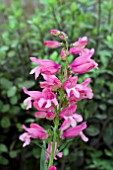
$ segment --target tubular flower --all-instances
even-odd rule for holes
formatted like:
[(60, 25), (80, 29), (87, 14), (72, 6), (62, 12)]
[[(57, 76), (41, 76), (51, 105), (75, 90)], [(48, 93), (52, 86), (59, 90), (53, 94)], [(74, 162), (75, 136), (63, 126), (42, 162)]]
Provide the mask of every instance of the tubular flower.
[(74, 47), (70, 48), (69, 52), (71, 53), (69, 54), (79, 54), (85, 47), (88, 43), (88, 41), (87, 37), (81, 37), (83, 38), (78, 38), (80, 39), (71, 45)]
[(77, 122), (81, 122), (83, 120), (82, 116), (76, 113), (74, 115), (75, 110), (76, 112), (77, 105), (69, 105), (71, 106), (67, 106), (64, 110), (62, 110), (59, 116), (60, 118), (64, 118), (64, 121), (60, 128), (61, 131), (63, 131), (70, 127), (70, 126), (75, 127), (77, 123)]
[(40, 99), (41, 95), (41, 92), (37, 91), (28, 91), (24, 86), (23, 89), (24, 93), (29, 95), (31, 97), (26, 98), (24, 101), (24, 105), (27, 106), (26, 109), (27, 110), (31, 108), (32, 106), (32, 102), (33, 100), (37, 100)]
[[(61, 152), (58, 153), (57, 145), (57, 141), (55, 144), (54, 153), (55, 156), (54, 157), (55, 160), (57, 160), (56, 156), (59, 156), (57, 157), (61, 158), (63, 153)], [(48, 145), (47, 151), (46, 153), (46, 157), (47, 161), (50, 155), (49, 153), (53, 152), (52, 151), (52, 143), (51, 141)], [(57, 154), (56, 155), (56, 153), (57, 153)]]
[(89, 49), (84, 49), (84, 51), (82, 51), (80, 56), (78, 57), (71, 63), (69, 67), (72, 69), (72, 73), (84, 74), (85, 73), (90, 70), (94, 68), (97, 68), (98, 64), (93, 60), (91, 58), (94, 53), (94, 49), (88, 50)]
[(39, 102), (35, 101), (34, 100), (33, 105), (38, 111), (39, 112), (35, 112), (34, 116), (38, 118), (45, 118), (49, 120), (53, 120), (55, 118), (56, 114), (54, 112), (54, 108), (52, 106), (48, 108), (43, 108), (39, 107), (38, 103)]
[(38, 77), (40, 73), (50, 75), (52, 75), (58, 72), (60, 67), (60, 65), (55, 63), (56, 62), (54, 62), (50, 60), (40, 60), (34, 57), (30, 57), (31, 61), (39, 65), (39, 66), (36, 67), (30, 71), (30, 74), (34, 74), (35, 72), (35, 79), (37, 79), (37, 77)]
[(43, 89), (42, 93), (42, 97), (40, 97), (40, 98), (37, 102), (39, 106), (39, 107), (44, 108), (48, 108), (52, 106), (53, 103), (56, 107), (58, 104), (58, 100), (57, 102), (56, 95), (49, 89)]
[(60, 31), (60, 36), (59, 36), (61, 40), (67, 39), (69, 37), (65, 34), (67, 33), (61, 32)]
[(66, 33), (60, 31), (55, 29), (52, 29), (52, 31), (51, 29), (49, 33), (56, 36), (60, 36), (58, 37), (63, 40), (68, 38), (68, 35), (67, 37)]
[[(40, 109), (41, 108), (48, 108), (52, 106), (52, 102), (56, 107), (58, 104), (58, 100), (57, 102), (56, 96), (49, 88), (43, 89), (43, 90), (42, 92), (36, 91), (28, 91), (24, 86), (23, 91), (24, 89), (24, 93), (28, 94), (30, 97), (24, 100), (24, 104), (28, 105), (27, 106), (27, 110), (28, 109), (31, 107), (32, 103), (32, 101), (37, 101), (37, 103)], [(29, 102), (27, 102), (25, 101), (29, 99), (30, 101), (30, 105)]]
[(60, 33), (60, 31), (55, 29), (52, 29), (52, 31), (51, 29), (49, 33), (53, 35), (58, 36)]
[(44, 46), (46, 46), (50, 48), (57, 48), (63, 45), (64, 44), (57, 41), (53, 41), (52, 40), (44, 42)]
[(76, 102), (85, 98), (92, 99), (93, 95), (92, 89), (89, 87), (86, 86), (90, 83), (91, 79), (90, 78), (86, 78), (83, 83), (79, 84), (77, 84), (78, 77), (76, 76), (72, 77), (70, 76), (68, 80), (64, 83), (64, 89), (65, 89), (67, 93), (67, 97), (68, 97), (70, 101), (72, 98), (72, 101)]
[(61, 87), (61, 83), (59, 79), (54, 75), (48, 75), (42, 74), (43, 78), (47, 81), (41, 82), (40, 83), (40, 87), (43, 88), (49, 88), (54, 91), (55, 90), (56, 90)]
[(26, 132), (21, 135), (20, 135), (19, 139), (22, 141), (24, 141), (23, 147), (25, 147), (25, 146), (30, 144), (30, 138), (35, 138), (33, 139), (38, 138), (43, 139), (47, 139), (48, 135), (44, 129), (40, 126), (38, 124), (32, 123), (30, 124), (30, 128), (28, 128), (24, 125), (23, 124), (22, 129), (25, 129), (23, 130), (28, 131)]
[(50, 166), (48, 170), (56, 170), (58, 169), (54, 166), (51, 166), (51, 168)]
[(83, 123), (80, 125), (78, 125), (75, 127), (70, 128), (64, 132), (61, 136), (61, 138), (73, 138), (77, 136), (80, 136), (81, 137), (83, 141), (87, 142), (88, 140), (88, 138), (84, 135), (82, 131), (85, 129), (86, 129), (87, 125), (85, 121), (84, 123)]
[(62, 49), (60, 54), (60, 58), (65, 61), (66, 59), (66, 51), (63, 49)]

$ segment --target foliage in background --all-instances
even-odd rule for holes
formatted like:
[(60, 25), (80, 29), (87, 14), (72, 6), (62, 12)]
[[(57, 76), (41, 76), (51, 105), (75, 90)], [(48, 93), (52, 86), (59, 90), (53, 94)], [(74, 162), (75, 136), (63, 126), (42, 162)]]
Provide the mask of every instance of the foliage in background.
[[(3, 3), (0, 6), (1, 25), (0, 28), (0, 84), (1, 97), (0, 102), (0, 129), (1, 133), (0, 142), (0, 170), (11, 170), (15, 169), (27, 170), (36, 169), (39, 165), (40, 150), (35, 144), (33, 150), (31, 145), (23, 150), (21, 147), (21, 142), (17, 139), (21, 130), (20, 126), (25, 122), (33, 122), (34, 120), (32, 115), (33, 111), (28, 111), (26, 114), (22, 102), (25, 97), (22, 91), (22, 85), (29, 89), (32, 87), (37, 89), (37, 85), (32, 78), (28, 76), (29, 70), (35, 66), (30, 64), (29, 57), (32, 56), (43, 59), (48, 58), (53, 60), (59, 62), (59, 53), (43, 47), (43, 41), (52, 38), (49, 34), (45, 34), (51, 29), (58, 29), (68, 33), (71, 42), (78, 38), (78, 36), (82, 36), (87, 35), (89, 40), (89, 48), (93, 46), (95, 49), (94, 59), (99, 63), (99, 69), (95, 72), (91, 73), (90, 77), (92, 77), (92, 86), (95, 95), (93, 100), (90, 101), (86, 100), (80, 106), (79, 104), (78, 113), (82, 113), (87, 121), (89, 126), (86, 133), (90, 139), (88, 144), (84, 144), (76, 139), (72, 146), (68, 145), (64, 152), (65, 157), (61, 160), (60, 160), (58, 165), (61, 170), (78, 170), (82, 169), (87, 170), (111, 170), (113, 166), (112, 160), (113, 158), (113, 94), (113, 1), (101, 0), (94, 0), (90, 1), (86, 0), (70, 0), (72, 1), (64, 0), (40, 0), (40, 5), (33, 14), (28, 14), (21, 8), (21, 3), (17, 2), (12, 3), (10, 7), (6, 9)], [(81, 81), (90, 74), (90, 73), (81, 76)], [(70, 155), (68, 154), (70, 149)]]

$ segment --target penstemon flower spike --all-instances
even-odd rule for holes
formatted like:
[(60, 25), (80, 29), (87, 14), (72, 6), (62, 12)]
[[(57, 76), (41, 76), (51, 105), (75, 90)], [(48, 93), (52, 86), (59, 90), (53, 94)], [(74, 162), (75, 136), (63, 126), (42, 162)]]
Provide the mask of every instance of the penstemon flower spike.
[[(33, 106), (37, 110), (34, 115), (35, 118), (43, 119), (45, 118), (51, 121), (49, 129), (45, 129), (36, 123), (31, 123), (29, 128), (24, 125), (22, 127), (26, 132), (20, 135), (19, 139), (24, 142), (23, 147), (30, 144), (31, 138), (36, 139), (38, 138), (42, 140), (46, 141), (46, 152), (44, 151), (45, 155), (44, 162), (42, 160), (41, 168), (40, 170), (47, 170), (58, 170), (53, 164), (55, 159), (63, 157), (63, 152), (61, 152), (62, 145), (62, 141), (66, 138), (74, 138), (80, 136), (83, 141), (87, 142), (88, 138), (84, 135), (83, 131), (87, 128), (87, 123), (83, 122), (83, 118), (81, 114), (76, 113), (77, 107), (77, 102), (82, 100), (86, 98), (91, 99), (93, 98), (93, 94), (92, 89), (88, 86), (91, 81), (91, 78), (86, 78), (81, 84), (77, 84), (78, 78), (79, 80), (78, 74), (83, 74), (92, 69), (98, 67), (98, 64), (91, 58), (94, 53), (94, 49), (89, 49), (85, 47), (88, 43), (87, 37), (81, 37), (75, 42), (69, 45), (68, 42), (68, 36), (64, 32), (54, 29), (50, 31), (50, 35), (59, 36), (60, 42), (56, 41), (48, 41), (44, 42), (44, 45), (50, 48), (62, 48), (60, 54), (60, 58), (64, 61), (62, 65), (56, 63), (50, 60), (41, 60), (34, 57), (29, 58), (31, 61), (36, 63), (38, 65), (33, 69), (31, 70), (30, 74), (35, 74), (35, 79), (37, 79), (40, 73), (45, 81), (40, 82), (40, 88), (44, 89), (41, 91), (29, 91), (23, 86), (23, 92), (29, 96), (24, 100), (24, 105), (26, 106), (26, 110), (30, 109)], [(72, 63), (68, 63), (67, 58), (71, 55), (78, 55)], [(42, 166), (43, 162), (46, 166)], [(44, 147), (42, 145), (42, 150)], [(54, 75), (57, 74), (57, 76)]]

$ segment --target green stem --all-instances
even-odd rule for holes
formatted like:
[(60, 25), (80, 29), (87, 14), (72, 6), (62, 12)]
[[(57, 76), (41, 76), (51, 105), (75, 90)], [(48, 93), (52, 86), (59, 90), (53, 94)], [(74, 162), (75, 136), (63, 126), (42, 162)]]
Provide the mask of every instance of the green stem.
[(57, 132), (56, 131), (58, 127), (59, 123), (58, 117), (56, 117), (54, 125), (55, 125), (54, 129), (54, 133), (52, 145), (52, 151), (50, 157), (49, 164), (48, 168), (49, 167), (53, 165), (53, 162), (55, 154), (55, 145), (57, 136)]

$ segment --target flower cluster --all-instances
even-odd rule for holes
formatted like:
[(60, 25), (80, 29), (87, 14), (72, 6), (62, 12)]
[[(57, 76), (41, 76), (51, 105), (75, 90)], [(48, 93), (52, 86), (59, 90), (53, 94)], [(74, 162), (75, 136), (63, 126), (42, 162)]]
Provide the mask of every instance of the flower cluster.
[[(53, 164), (53, 160), (58, 157), (62, 158), (62, 152), (59, 152), (58, 149), (60, 145), (60, 142), (66, 138), (73, 138), (79, 136), (81, 137), (83, 141), (87, 142), (88, 139), (83, 132), (87, 127), (87, 123), (83, 122), (83, 118), (81, 114), (76, 113), (77, 107), (77, 102), (86, 98), (91, 99), (93, 98), (93, 94), (92, 89), (88, 86), (91, 81), (91, 78), (86, 78), (81, 84), (77, 83), (78, 81), (78, 74), (83, 74), (94, 68), (97, 68), (98, 64), (91, 58), (94, 53), (94, 49), (90, 49), (86, 48), (88, 41), (87, 37), (81, 37), (75, 42), (70, 45), (68, 43), (68, 37), (65, 33), (58, 30), (50, 30), (50, 34), (54, 35), (59, 37), (60, 42), (56, 41), (52, 41), (52, 40), (44, 42), (44, 45), (50, 48), (56, 48), (61, 47), (60, 57), (62, 61), (62, 65), (56, 63), (50, 60), (41, 60), (31, 56), (30, 60), (38, 65), (35, 68), (31, 70), (30, 74), (35, 74), (35, 79), (37, 79), (41, 73), (44, 80), (43, 82), (40, 82), (40, 88), (42, 88), (42, 91), (29, 91), (23, 86), (23, 92), (29, 96), (24, 100), (24, 104), (27, 110), (34, 106), (36, 110), (33, 117), (40, 118), (45, 118), (51, 121), (54, 128), (45, 130), (45, 129), (36, 123), (31, 123), (28, 129), (24, 124), (22, 127), (26, 132), (19, 136), (20, 140), (24, 142), (23, 147), (30, 144), (31, 138), (35, 139), (38, 138), (42, 140), (47, 140), (48, 146), (46, 153), (46, 161), (48, 164), (48, 170), (56, 170), (56, 168)], [(67, 58), (71, 55), (75, 55), (77, 56), (72, 63), (68, 63)], [(49, 133), (50, 129), (52, 133)]]

